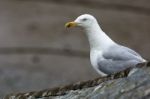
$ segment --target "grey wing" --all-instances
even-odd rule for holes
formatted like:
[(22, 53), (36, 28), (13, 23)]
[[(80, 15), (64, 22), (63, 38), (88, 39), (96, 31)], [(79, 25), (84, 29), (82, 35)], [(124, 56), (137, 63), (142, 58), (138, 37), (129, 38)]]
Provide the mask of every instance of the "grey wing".
[(121, 46), (123, 48), (129, 52), (129, 53), (134, 54), (134, 55), (139, 57), (142, 58), (140, 55), (141, 54), (139, 54), (133, 50), (127, 47)]
[(143, 62), (142, 61), (142, 60), (141, 56), (132, 50), (126, 47), (120, 46), (112, 46), (109, 50), (103, 53), (103, 58), (105, 59), (99, 59), (98, 62), (98, 68), (103, 72), (107, 74), (111, 74), (114, 73), (119, 72), (126, 69), (130, 67), (133, 67), (139, 63)]
[(124, 70), (130, 67), (132, 68), (133, 67), (137, 64), (139, 63), (135, 60), (130, 60), (126, 61), (120, 60), (113, 60), (107, 59), (109, 60), (100, 60), (98, 63), (98, 69), (101, 71), (106, 74), (113, 74)]
[(120, 60), (125, 60), (123, 61), (128, 60), (135, 60), (141, 62), (143, 61), (143, 59), (138, 53), (131, 49), (123, 46), (117, 45), (113, 46), (111, 46), (108, 50), (104, 52), (103, 56), (105, 56), (103, 57), (107, 59)]

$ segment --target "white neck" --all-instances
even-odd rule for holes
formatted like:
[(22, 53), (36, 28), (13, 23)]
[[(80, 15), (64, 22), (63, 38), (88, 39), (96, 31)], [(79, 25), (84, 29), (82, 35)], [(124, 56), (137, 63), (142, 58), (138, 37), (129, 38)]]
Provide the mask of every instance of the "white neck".
[(86, 28), (85, 27), (86, 33), (86, 34), (88, 38), (90, 44), (90, 48), (93, 49), (97, 49), (101, 50), (101, 51), (106, 49), (110, 46), (114, 44), (117, 44), (109, 38), (102, 30), (99, 26), (97, 22), (96, 23), (91, 25), (90, 27)]

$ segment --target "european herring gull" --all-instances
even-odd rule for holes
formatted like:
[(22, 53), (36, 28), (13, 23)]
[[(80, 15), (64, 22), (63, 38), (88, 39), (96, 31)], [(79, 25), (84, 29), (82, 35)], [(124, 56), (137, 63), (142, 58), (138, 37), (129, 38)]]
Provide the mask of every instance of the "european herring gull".
[(90, 60), (92, 65), (97, 72), (102, 76), (107, 76), (107, 75), (116, 73), (124, 70), (128, 68), (132, 68), (136, 67), (137, 64), (146, 62), (146, 60), (141, 57), (138, 53), (131, 49), (127, 47), (120, 45), (115, 42), (103, 32), (98, 23), (95, 17), (89, 14), (84, 14), (80, 16), (74, 21), (66, 23), (65, 27), (71, 27), (78, 26), (83, 27), (83, 29), (87, 32), (85, 32), (88, 38), (90, 46)]

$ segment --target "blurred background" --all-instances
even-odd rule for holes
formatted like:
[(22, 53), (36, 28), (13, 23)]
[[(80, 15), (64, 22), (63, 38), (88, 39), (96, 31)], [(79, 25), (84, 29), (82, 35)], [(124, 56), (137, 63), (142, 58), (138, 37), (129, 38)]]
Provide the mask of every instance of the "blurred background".
[(65, 23), (73, 20), (77, 17), (82, 14), (88, 13), (94, 15), (97, 19), (101, 25), (102, 29), (114, 40), (119, 43), (124, 45), (130, 47), (138, 52), (146, 59), (150, 59), (149, 48), (150, 50), (150, 0), (0, 0), (0, 97), (10, 93), (32, 91), (50, 88), (57, 86), (64, 85), (77, 82), (86, 80), (93, 79), (99, 76), (90, 64), (89, 55), (89, 46), (88, 41), (84, 33), (80, 28), (76, 28), (66, 29), (64, 26)]

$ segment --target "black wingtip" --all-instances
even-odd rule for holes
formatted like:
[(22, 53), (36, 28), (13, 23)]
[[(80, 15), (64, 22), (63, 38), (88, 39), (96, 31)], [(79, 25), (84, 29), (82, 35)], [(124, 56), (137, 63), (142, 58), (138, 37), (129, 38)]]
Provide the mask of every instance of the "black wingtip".
[(148, 61), (147, 64), (148, 67), (150, 67), (150, 61)]

